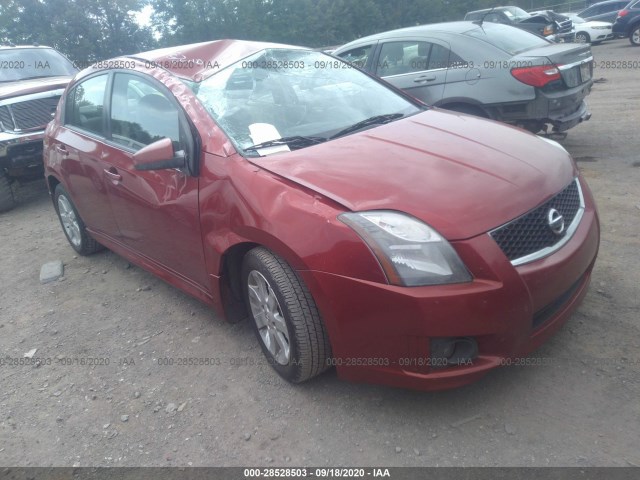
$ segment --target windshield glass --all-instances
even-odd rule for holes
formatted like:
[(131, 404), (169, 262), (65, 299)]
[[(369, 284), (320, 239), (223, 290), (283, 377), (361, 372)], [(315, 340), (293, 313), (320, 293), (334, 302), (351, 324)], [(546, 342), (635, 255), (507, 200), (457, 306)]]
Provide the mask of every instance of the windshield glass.
[(518, 7), (507, 7), (502, 10), (511, 20), (518, 21), (529, 18), (531, 15), (522, 9)]
[(549, 45), (550, 42), (534, 34), (521, 29), (511, 27), (506, 25), (497, 24), (485, 25), (482, 27), (475, 28), (463, 33), (464, 34), (484, 41), (512, 55), (518, 54), (528, 50)]
[(4, 50), (0, 50), (0, 82), (8, 82), (35, 78), (61, 76), (74, 76), (77, 70), (73, 67), (72, 63), (55, 50), (48, 48), (12, 48)]
[[(262, 155), (301, 148), (326, 141), (334, 136), (344, 135), (419, 112), (420, 108), (343, 61), (319, 52), (289, 49), (266, 49), (224, 69), (194, 86), (193, 90), (212, 116), (240, 149), (249, 155)], [(284, 145), (265, 151), (248, 147), (284, 139)]]

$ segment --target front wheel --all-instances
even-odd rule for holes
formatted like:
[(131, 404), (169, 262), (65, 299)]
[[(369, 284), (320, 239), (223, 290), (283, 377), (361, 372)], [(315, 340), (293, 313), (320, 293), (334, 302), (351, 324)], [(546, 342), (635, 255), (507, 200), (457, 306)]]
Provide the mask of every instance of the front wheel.
[(582, 44), (591, 42), (590, 41), (590, 36), (585, 32), (578, 32), (575, 36), (575, 42), (578, 43), (582, 43)]
[(89, 255), (105, 248), (92, 238), (87, 231), (84, 223), (78, 213), (67, 191), (60, 184), (56, 186), (54, 194), (54, 204), (61, 224), (66, 237), (73, 248), (81, 255)]
[(13, 209), (16, 205), (16, 201), (15, 196), (13, 190), (13, 186), (10, 180), (6, 175), (2, 169), (0, 169), (0, 212), (4, 212)]
[(631, 31), (629, 37), (630, 43), (634, 46), (640, 46), (640, 25), (636, 25)]
[(269, 362), (279, 375), (293, 383), (303, 382), (321, 373), (328, 368), (331, 351), (328, 337), (321, 317), (314, 300), (305, 284), (285, 261), (264, 248), (259, 247), (248, 252), (243, 263), (242, 274), (244, 294), (254, 329), (262, 349)]

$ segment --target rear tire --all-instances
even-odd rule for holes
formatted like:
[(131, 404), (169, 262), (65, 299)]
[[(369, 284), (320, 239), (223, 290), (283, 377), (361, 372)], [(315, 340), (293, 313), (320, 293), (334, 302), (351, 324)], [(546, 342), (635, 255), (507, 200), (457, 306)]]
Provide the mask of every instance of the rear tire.
[(629, 37), (630, 43), (634, 46), (640, 46), (640, 24), (635, 26), (634, 26), (631, 31)]
[(59, 184), (55, 187), (54, 198), (54, 205), (64, 232), (67, 239), (76, 252), (83, 256), (90, 255), (105, 248), (91, 237), (87, 231), (85, 225), (77, 211), (67, 191)]
[(12, 209), (16, 206), (16, 199), (13, 190), (12, 182), (10, 180), (2, 170), (0, 170), (0, 212), (4, 212), (8, 211)]
[(324, 324), (311, 293), (295, 272), (286, 262), (263, 247), (258, 247), (248, 252), (243, 261), (242, 274), (243, 292), (252, 325), (262, 349), (270, 364), (280, 376), (292, 383), (303, 382), (325, 371), (330, 366), (328, 361), (331, 357), (331, 348)]

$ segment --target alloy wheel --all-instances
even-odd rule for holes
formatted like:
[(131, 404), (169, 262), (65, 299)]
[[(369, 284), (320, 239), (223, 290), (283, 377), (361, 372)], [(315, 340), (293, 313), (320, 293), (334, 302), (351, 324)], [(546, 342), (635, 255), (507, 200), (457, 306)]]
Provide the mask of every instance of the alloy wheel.
[(63, 195), (58, 196), (58, 210), (63, 227), (71, 243), (75, 246), (79, 248), (81, 244), (82, 240), (80, 228), (76, 214), (68, 199)]
[(248, 276), (248, 295), (251, 310), (262, 342), (278, 364), (287, 365), (290, 360), (290, 337), (287, 325), (279, 303), (274, 291), (264, 276), (256, 270), (252, 270)]

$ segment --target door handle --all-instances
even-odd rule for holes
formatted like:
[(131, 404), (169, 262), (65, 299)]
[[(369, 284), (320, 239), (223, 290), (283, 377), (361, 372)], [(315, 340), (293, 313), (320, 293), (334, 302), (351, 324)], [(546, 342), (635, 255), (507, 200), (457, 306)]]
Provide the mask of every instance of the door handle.
[(111, 168), (102, 170), (107, 177), (108, 178), (115, 183), (120, 183), (118, 182), (122, 181), (122, 175), (118, 174), (116, 169), (112, 167)]
[(55, 150), (60, 154), (65, 157), (69, 155), (68, 151), (66, 149), (63, 145), (56, 144), (55, 146)]
[(435, 81), (437, 77), (434, 75), (432, 76), (423, 76), (419, 77), (414, 80), (414, 83), (423, 83), (428, 82)]

